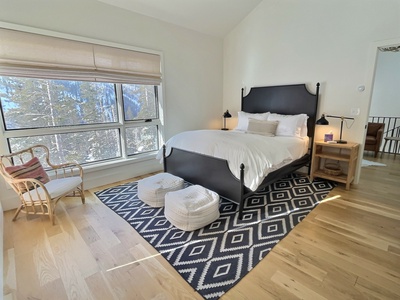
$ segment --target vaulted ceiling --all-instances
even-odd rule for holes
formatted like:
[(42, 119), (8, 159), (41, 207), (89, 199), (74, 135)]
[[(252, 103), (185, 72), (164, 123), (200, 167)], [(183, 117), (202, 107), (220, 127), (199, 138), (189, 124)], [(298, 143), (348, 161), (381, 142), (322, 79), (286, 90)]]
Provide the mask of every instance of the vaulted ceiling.
[(203, 33), (219, 37), (223, 37), (228, 33), (248, 15), (262, 0), (96, 0), (104, 3), (141, 14)]

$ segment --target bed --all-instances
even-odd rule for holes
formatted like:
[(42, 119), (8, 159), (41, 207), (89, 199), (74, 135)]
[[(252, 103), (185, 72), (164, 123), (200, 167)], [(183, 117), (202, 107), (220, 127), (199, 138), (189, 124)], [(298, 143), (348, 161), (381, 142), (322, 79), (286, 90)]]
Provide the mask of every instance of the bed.
[[(256, 187), (249, 188), (245, 183), (245, 169), (249, 167), (242, 163), (235, 166), (229, 166), (228, 160), (221, 157), (216, 157), (186, 149), (172, 146), (168, 148), (164, 145), (162, 151), (162, 159), (164, 166), (164, 171), (180, 177), (193, 184), (198, 184), (216, 192), (221, 196), (239, 205), (239, 218), (242, 219), (245, 199), (260, 190), (280, 179), (304, 166), (310, 169), (313, 140), (318, 104), (320, 83), (316, 83), (316, 93), (311, 93), (304, 84), (256, 87), (252, 87), (247, 95), (244, 95), (244, 89), (242, 89), (241, 98), (241, 111), (245, 113), (256, 114), (261, 114), (266, 112), (283, 115), (292, 115), (305, 114), (309, 117), (306, 120), (307, 150), (304, 155), (270, 172), (258, 183)], [(232, 168), (236, 168), (234, 173)]]

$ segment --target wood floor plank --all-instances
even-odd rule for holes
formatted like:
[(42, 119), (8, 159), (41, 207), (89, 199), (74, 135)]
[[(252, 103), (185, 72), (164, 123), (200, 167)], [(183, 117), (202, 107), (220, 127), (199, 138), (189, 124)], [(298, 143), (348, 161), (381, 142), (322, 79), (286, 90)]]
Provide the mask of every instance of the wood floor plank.
[[(132, 252), (136, 259), (140, 260), (140, 263), (147, 274), (152, 278), (160, 285), (161, 291), (164, 291), (168, 293), (170, 299), (203, 299), (197, 292), (193, 290), (192, 292), (188, 291), (189, 285), (186, 281), (182, 279), (175, 269), (170, 266), (169, 264), (165, 264), (165, 260), (160, 256), (154, 257), (154, 253), (149, 252), (143, 245), (139, 244), (130, 250)], [(149, 259), (145, 259), (149, 257), (153, 257)]]
[[(352, 269), (343, 269), (335, 263), (334, 255), (327, 251), (316, 248), (312, 245), (309, 244), (300, 238), (296, 237), (291, 237), (290, 239), (285, 239), (273, 249), (273, 253), (281, 257), (281, 260), (287, 261), (290, 260), (292, 264), (296, 266), (303, 271), (302, 264), (303, 266), (305, 261), (308, 264), (314, 266), (314, 268), (319, 269), (324, 271), (324, 276), (319, 277), (319, 280), (325, 282), (332, 277), (338, 286), (349, 283), (354, 284), (357, 279), (357, 275), (352, 272)], [(289, 251), (291, 255), (287, 255)]]
[[(400, 174), (400, 160), (384, 154), (383, 158), (366, 158), (388, 165), (384, 167), (371, 166), (362, 169), (360, 183), (347, 190), (341, 183), (329, 193), (326, 202), (320, 204), (298, 225), (258, 264), (236, 285), (222, 296), (220, 300), (297, 299), (400, 299)], [(93, 299), (98, 300), (203, 299), (151, 245), (146, 242), (129, 224), (98, 200), (93, 192), (122, 183), (134, 181), (153, 174), (145, 175), (86, 191), (86, 204), (82, 204), (79, 197), (71, 197), (61, 200), (56, 210), (56, 225), (51, 225), (47, 216), (26, 216), (21, 214), (15, 222), (11, 221), (14, 211), (4, 212), (3, 268), (4, 280), (3, 293), (5, 299)]]
[(40, 279), (37, 273), (32, 250), (28, 251), (25, 251), (17, 256), (15, 258), (15, 271), (17, 276), (16, 287), (16, 291), (17, 299), (41, 299), (43, 293), (42, 288), (43, 288), (40, 284)]
[(41, 287), (41, 293), (42, 291), (41, 299), (52, 299), (63, 300), (67, 300), (71, 299), (68, 295), (65, 289), (64, 284), (61, 278), (57, 278), (59, 279), (52, 281)]
[[(306, 247), (299, 241), (293, 243), (289, 242), (282, 245), (278, 245), (268, 259), (273, 261), (278, 266), (281, 272), (285, 272), (288, 276), (292, 276), (302, 288), (310, 289), (318, 293), (321, 297), (329, 299), (356, 299), (361, 297), (360, 292), (354, 289), (354, 285), (357, 279), (357, 276), (351, 272), (346, 271), (339, 268), (330, 261), (322, 260), (320, 256), (324, 257), (326, 254), (320, 252), (315, 254)], [(313, 276), (309, 278), (310, 276), (303, 267), (303, 266), (309, 264), (316, 269), (320, 269), (325, 271), (322, 277), (316, 278)], [(292, 257), (288, 257), (286, 249), (290, 249), (294, 255)], [(282, 259), (282, 254), (289, 259)], [(283, 260), (288, 264), (282, 264)]]
[(96, 232), (97, 236), (104, 242), (102, 243), (106, 243), (108, 247), (111, 247), (121, 243), (121, 242), (114, 233), (108, 225), (108, 224), (107, 220), (101, 219), (101, 218), (97, 216), (98, 215), (93, 213), (90, 215), (86, 216), (87, 222), (91, 225), (92, 229)]
[(3, 291), (4, 295), (11, 295), (15, 293), (17, 286), (16, 272), (15, 259), (15, 255), (13, 247), (12, 249), (4, 250), (3, 257)]
[(334, 218), (328, 218), (324, 215), (322, 218), (318, 218), (311, 222), (314, 224), (320, 226), (344, 236), (360, 242), (382, 250), (387, 251), (391, 246), (394, 247), (398, 245), (400, 241), (395, 239), (389, 240), (384, 236), (380, 235), (374, 235), (373, 233), (362, 230), (357, 227), (347, 223), (341, 222)]
[(382, 286), (380, 281), (376, 282), (367, 280), (361, 277), (357, 280), (355, 287), (358, 290), (363, 294), (364, 298), (382, 300), (389, 300), (398, 299), (398, 294), (394, 293), (390, 290)]
[(382, 244), (378, 243), (376, 246), (384, 249), (389, 245), (398, 246), (400, 243), (398, 228), (396, 228), (397, 221), (394, 221), (381, 216), (371, 216), (365, 217), (365, 214), (359, 213), (355, 213), (354, 211), (348, 210), (344, 212), (335, 210), (330, 207), (330, 211), (324, 210), (323, 214), (319, 214), (314, 218), (314, 222), (320, 222), (335, 227), (339, 230), (349, 231), (359, 235), (360, 239), (373, 241), (378, 240), (382, 242)]
[(89, 246), (91, 255), (92, 255), (98, 266), (101, 271), (105, 271), (112, 268), (116, 267), (118, 265), (114, 257), (110, 251), (107, 245), (106, 245), (101, 241), (96, 241), (98, 242), (91, 243)]
[(68, 236), (66, 236), (67, 232), (59, 235), (54, 236), (49, 239), (52, 250), (54, 254), (56, 264), (60, 274), (64, 287), (69, 299), (94, 299), (84, 279), (84, 277), (79, 270), (82, 270), (78, 264), (75, 253), (71, 246), (75, 241)]
[(60, 278), (60, 275), (56, 266), (50, 245), (46, 235), (43, 234), (37, 244), (33, 249), (33, 260), (39, 281), (40, 286), (44, 286), (48, 283), (50, 283)]
[(365, 273), (367, 269), (372, 269), (379, 275), (394, 283), (400, 282), (400, 270), (393, 267), (399, 265), (400, 265), (400, 258), (396, 255), (391, 255), (389, 252), (380, 250), (347, 238), (343, 236), (340, 237), (320, 227), (321, 230), (318, 230), (318, 241), (315, 237), (315, 225), (303, 221), (299, 226), (301, 225), (301, 234), (297, 233), (297, 236), (306, 242), (316, 247), (326, 251), (334, 255), (334, 259), (343, 264), (351, 264), (363, 266)]
[(320, 267), (315, 263), (310, 260), (301, 259), (294, 251), (282, 243), (282, 245), (276, 246), (273, 252), (269, 254), (268, 258), (272, 260), (279, 261), (283, 263), (287, 264), (308, 276), (318, 281), (322, 282), (326, 277), (328, 273), (325, 265), (324, 268)]
[(112, 286), (110, 286), (109, 282), (105, 279), (103, 273), (98, 272), (86, 278), (85, 279), (86, 282), (92, 294), (94, 299), (107, 299), (109, 300), (118, 299), (114, 293), (113, 294), (113, 290)]
[(298, 281), (289, 274), (281, 272), (282, 271), (277, 271), (271, 278), (272, 282), (273, 282), (287, 290), (294, 295), (299, 298), (309, 299), (322, 300), (328, 299), (326, 298), (320, 294), (305, 286)]
[[(327, 275), (323, 282), (333, 285), (339, 289), (341, 289), (349, 283), (354, 286), (359, 279), (360, 278), (364, 278), (373, 282), (379, 282), (380, 288), (391, 290), (396, 294), (400, 295), (400, 286), (395, 282), (387, 280), (385, 276), (381, 276), (375, 269), (369, 269), (366, 265), (351, 261), (337, 258), (337, 254), (323, 247), (318, 248), (304, 240), (301, 235), (296, 238), (285, 239), (281, 246), (279, 243), (276, 248), (278, 254), (282, 247), (288, 247), (294, 254), (295, 258), (301, 260), (303, 259), (327, 271)], [(394, 264), (394, 269), (398, 264)]]
[(242, 279), (236, 286), (228, 291), (222, 298), (222, 300), (239, 299), (286, 299), (284, 300), (299, 299), (294, 294), (288, 291), (288, 290), (272, 281), (271, 277), (280, 269), (275, 265), (270, 263), (267, 257), (251, 270), (249, 274)]
[[(368, 212), (381, 215), (386, 217), (387, 218), (391, 218), (396, 220), (400, 220), (400, 215), (398, 210), (394, 210), (390, 208), (385, 209), (379, 206), (378, 207), (374, 205), (365, 206), (365, 204), (360, 204), (353, 201), (352, 202), (346, 201), (345, 205), (348, 207), (354, 208), (359, 210), (363, 210), (366, 212)], [(345, 201), (346, 200), (338, 199), (337, 202)]]

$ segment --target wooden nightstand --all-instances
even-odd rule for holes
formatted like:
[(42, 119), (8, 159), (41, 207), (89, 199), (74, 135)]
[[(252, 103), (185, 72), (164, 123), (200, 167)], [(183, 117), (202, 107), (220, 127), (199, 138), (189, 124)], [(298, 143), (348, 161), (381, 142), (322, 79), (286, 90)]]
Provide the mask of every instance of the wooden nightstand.
[[(312, 159), (312, 163), (310, 176), (311, 182), (316, 177), (322, 178), (346, 184), (346, 189), (350, 190), (350, 185), (353, 181), (355, 176), (355, 171), (359, 150), (359, 144), (357, 143), (349, 142), (345, 144), (333, 143), (328, 143), (321, 141), (316, 141), (313, 148)], [(323, 163), (325, 164), (327, 160), (332, 161), (338, 161), (343, 171), (343, 173), (339, 175), (332, 175), (325, 172)]]

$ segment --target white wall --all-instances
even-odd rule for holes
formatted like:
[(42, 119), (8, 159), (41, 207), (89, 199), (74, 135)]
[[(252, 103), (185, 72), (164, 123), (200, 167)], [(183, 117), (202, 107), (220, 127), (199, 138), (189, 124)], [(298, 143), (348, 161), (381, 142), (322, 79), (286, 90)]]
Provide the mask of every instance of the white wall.
[[(186, 130), (208, 128), (220, 128), (222, 123), (222, 63), (223, 43), (222, 39), (202, 34), (144, 16), (113, 7), (97, 1), (90, 0), (44, 1), (17, 0), (13, 1), (0, 0), (0, 22), (5, 22), (93, 39), (160, 51), (163, 55), (163, 84), (166, 122), (165, 135), (167, 139), (176, 133)], [(143, 174), (161, 169), (161, 165), (154, 158), (134, 164), (128, 163), (101, 170), (87, 170), (86, 175), (86, 188), (97, 186)], [(2, 207), (6, 210), (15, 207), (18, 202), (13, 192), (5, 187), (5, 183), (1, 179), (0, 183)], [(6, 148), (2, 134), (0, 132), (0, 153), (4, 153)]]
[(378, 52), (377, 63), (375, 74), (375, 78), (370, 109), (370, 116), (400, 117), (400, 52)]
[(4, 222), (3, 209), (0, 201), (0, 270), (3, 270), (2, 274), (0, 276), (0, 299), (3, 299), (3, 284), (4, 280), (3, 276), (4, 272), (3, 266), (4, 264), (3, 253), (4, 251), (3, 247), (4, 243), (3, 238), (4, 226)]
[[(224, 40), (224, 92), (223, 107), (228, 108), (235, 114), (240, 108), (240, 87), (246, 87), (247, 93), (251, 86), (299, 83), (306, 83), (313, 92), (317, 81), (321, 83), (319, 112), (328, 114), (350, 116), (351, 108), (360, 108), (360, 114), (350, 129), (343, 128), (343, 139), (363, 143), (371, 93), (370, 79), (371, 61), (371, 46), (374, 42), (400, 36), (400, 1), (385, 0), (377, 1), (352, 0), (319, 1), (311, 0), (265, 0), (247, 16)], [(340, 121), (332, 119), (329, 125), (337, 139), (339, 133)], [(321, 138), (327, 130), (324, 125), (324, 129), (317, 128), (317, 138)], [(357, 86), (366, 85), (365, 92), (359, 92)]]

